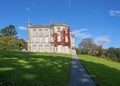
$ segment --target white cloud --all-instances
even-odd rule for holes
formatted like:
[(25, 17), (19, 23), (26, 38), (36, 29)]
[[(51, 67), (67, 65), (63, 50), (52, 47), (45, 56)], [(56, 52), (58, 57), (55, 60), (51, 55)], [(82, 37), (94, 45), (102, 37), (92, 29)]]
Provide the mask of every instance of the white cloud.
[(25, 10), (29, 12), (32, 10), (28, 7), (25, 7)]
[(102, 36), (95, 38), (95, 40), (94, 40), (97, 45), (102, 45), (103, 46), (111, 42), (111, 40), (106, 36)]
[(109, 12), (110, 16), (120, 16), (120, 10), (110, 10)]
[(81, 30), (76, 30), (71, 33), (77, 38), (82, 38), (80, 39), (89, 38), (92, 36), (90, 35), (85, 33), (86, 30), (87, 32), (87, 29), (79, 29)]
[(19, 26), (18, 29), (23, 30), (27, 30), (27, 28), (23, 26)]
[(65, 0), (65, 6), (69, 7), (72, 6), (72, 0)]
[(68, 0), (68, 6), (71, 6), (72, 5), (72, 1), (70, 0)]

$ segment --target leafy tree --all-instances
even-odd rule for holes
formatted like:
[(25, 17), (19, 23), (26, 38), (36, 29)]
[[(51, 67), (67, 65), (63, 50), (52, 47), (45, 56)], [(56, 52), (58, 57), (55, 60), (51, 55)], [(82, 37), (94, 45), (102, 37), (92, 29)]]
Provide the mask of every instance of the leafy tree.
[(97, 46), (99, 45), (95, 44), (91, 38), (85, 38), (87, 39), (83, 39), (81, 43), (79, 44), (79, 48), (77, 50), (77, 54), (81, 53), (82, 54), (87, 54), (99, 57), (101, 57), (101, 56), (106, 58), (109, 59), (117, 61), (120, 61), (120, 48), (117, 48), (111, 47), (107, 49), (103, 49), (102, 46)]
[(16, 37), (17, 33), (16, 28), (15, 30), (15, 26), (11, 25), (10, 25), (6, 27), (1, 29), (0, 34), (1, 32), (1, 36), (7, 36)]
[(23, 40), (25, 39), (19, 39), (18, 42), (19, 48), (20, 50), (25, 49), (27, 49), (27, 43)]
[(98, 56), (98, 57), (103, 55), (104, 51), (102, 47), (103, 46), (97, 46), (97, 51), (99, 52), (95, 55), (97, 56)]
[(82, 54), (88, 54), (92, 51), (93, 47), (93, 40), (90, 38), (87, 38), (83, 39), (81, 43), (79, 45), (79, 49), (80, 49)]
[(87, 54), (95, 56), (99, 56), (98, 57), (102, 55), (103, 55), (104, 50), (103, 50), (102, 46), (99, 46), (95, 44), (91, 38), (87, 38), (83, 39), (81, 43), (79, 45), (80, 52), (83, 54)]
[(6, 27), (1, 29), (0, 32), (0, 50), (13, 50), (17, 51), (15, 50), (19, 51), (17, 50), (27, 49), (27, 43), (23, 40), (25, 39), (18, 39), (16, 35), (17, 35), (17, 32), (14, 26), (12, 25), (10, 25)]
[(110, 58), (111, 59), (112, 59), (116, 56), (114, 54), (115, 48), (113, 47), (111, 47), (107, 49), (105, 53), (106, 57)]
[(22, 39), (16, 39), (18, 38), (3, 36), (5, 37), (0, 37), (0, 41), (1, 39), (0, 44), (0, 50), (4, 50), (13, 51), (18, 51), (23, 49), (27, 49), (27, 43)]
[(76, 53), (78, 54), (82, 53), (81, 52), (79, 48), (76, 48)]
[(116, 61), (120, 61), (120, 48), (117, 48), (111, 47), (105, 50), (105, 54), (104, 54), (106, 58), (108, 58)]

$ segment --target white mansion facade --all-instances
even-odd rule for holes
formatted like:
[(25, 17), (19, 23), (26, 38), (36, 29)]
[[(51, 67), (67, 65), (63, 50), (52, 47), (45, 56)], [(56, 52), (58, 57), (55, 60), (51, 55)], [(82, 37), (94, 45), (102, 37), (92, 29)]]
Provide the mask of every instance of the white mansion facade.
[(58, 24), (54, 23), (50, 25), (31, 25), (30, 21), (29, 23), (28, 21), (28, 51), (31, 52), (46, 52), (61, 53), (71, 54), (72, 53), (76, 53), (75, 46), (75, 37), (71, 34), (69, 26), (65, 24)]

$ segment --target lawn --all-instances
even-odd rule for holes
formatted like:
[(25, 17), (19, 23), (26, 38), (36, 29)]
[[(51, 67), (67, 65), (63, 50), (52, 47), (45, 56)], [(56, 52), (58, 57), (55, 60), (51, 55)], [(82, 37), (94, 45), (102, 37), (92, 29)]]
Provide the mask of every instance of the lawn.
[(61, 54), (55, 54), (43, 53), (39, 53), (21, 52), (2, 52), (1, 50), (0, 55), (0, 86), (68, 86), (69, 84), (70, 73), (71, 55)]
[(120, 84), (120, 63), (109, 61), (106, 60), (102, 58), (96, 57), (85, 55), (78, 55), (78, 56), (80, 59), (85, 68), (86, 68), (88, 72), (94, 80), (96, 82), (97, 86), (119, 86)]

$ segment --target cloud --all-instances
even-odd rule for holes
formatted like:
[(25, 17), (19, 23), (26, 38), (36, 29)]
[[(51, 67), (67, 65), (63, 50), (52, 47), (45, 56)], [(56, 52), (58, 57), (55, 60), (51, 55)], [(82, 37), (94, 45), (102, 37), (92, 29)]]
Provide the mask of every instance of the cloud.
[(109, 13), (110, 16), (120, 16), (120, 10), (110, 10)]
[(32, 10), (28, 7), (25, 7), (25, 10), (29, 12)]
[(65, 2), (65, 6), (69, 7), (72, 6), (72, 0), (66, 0)]
[(23, 30), (27, 30), (27, 28), (23, 26), (19, 26), (18, 29)]
[(89, 38), (92, 36), (90, 35), (85, 33), (86, 30), (87, 32), (87, 29), (79, 29), (81, 30), (76, 30), (71, 33), (77, 38), (82, 38), (80, 39)]
[(71, 6), (72, 5), (72, 1), (70, 0), (68, 0), (68, 6)]
[(95, 40), (94, 40), (97, 45), (99, 45), (103, 46), (111, 42), (111, 40), (106, 36), (102, 36), (95, 38)]

